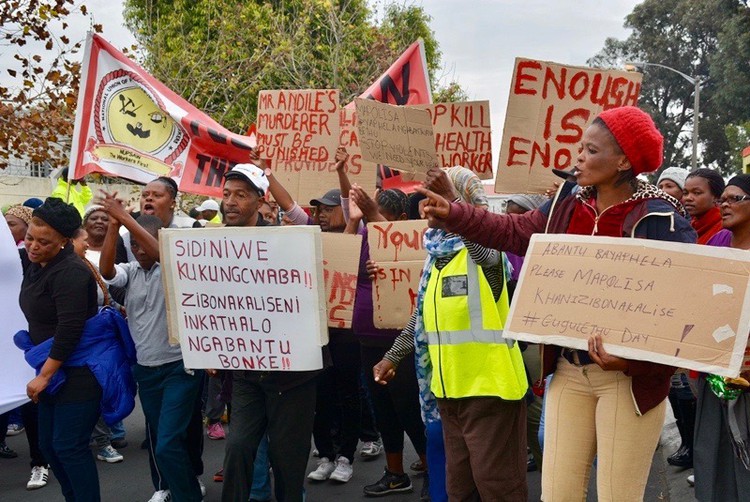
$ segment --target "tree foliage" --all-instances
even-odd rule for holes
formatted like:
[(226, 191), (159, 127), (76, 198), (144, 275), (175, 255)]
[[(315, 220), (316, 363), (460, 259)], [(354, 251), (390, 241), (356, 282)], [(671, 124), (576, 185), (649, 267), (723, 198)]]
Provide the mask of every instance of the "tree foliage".
[(74, 0), (7, 0), (0, 3), (0, 55), (4, 61), (11, 61), (4, 69), (3, 81), (10, 81), (10, 86), (0, 86), (0, 167), (6, 167), (10, 158), (26, 159), (36, 162), (48, 161), (54, 165), (66, 165), (73, 128), (73, 119), (80, 76), (80, 65), (75, 56), (82, 42), (72, 43), (67, 36), (69, 17), (73, 13), (86, 15), (86, 6), (76, 7)]
[[(158, 79), (231, 130), (241, 133), (255, 120), (258, 90), (281, 88), (339, 88), (343, 103), (348, 102), (362, 92), (418, 37), (423, 37), (432, 82), (441, 66), (438, 44), (429, 26), (430, 18), (420, 6), (391, 4), (386, 7), (379, 23), (366, 0), (274, 0), (270, 1), (202, 0), (126, 0), (125, 15), (127, 24), (142, 47), (142, 63)], [(446, 86), (446, 96), (461, 96), (460, 86), (452, 82)]]
[[(588, 62), (593, 66), (622, 68), (627, 61), (658, 63), (674, 68), (692, 77), (698, 77), (702, 83), (700, 96), (699, 117), (700, 150), (699, 165), (716, 167), (726, 174), (733, 171), (730, 160), (733, 155), (726, 133), (726, 125), (750, 120), (750, 109), (746, 105), (750, 99), (750, 10), (742, 0), (644, 0), (625, 18), (625, 27), (634, 30), (626, 40), (607, 39), (604, 48)], [(650, 113), (665, 137), (665, 161), (662, 167), (690, 165), (694, 106), (694, 86), (678, 74), (664, 69), (648, 66), (643, 68), (644, 76), (640, 105)]]

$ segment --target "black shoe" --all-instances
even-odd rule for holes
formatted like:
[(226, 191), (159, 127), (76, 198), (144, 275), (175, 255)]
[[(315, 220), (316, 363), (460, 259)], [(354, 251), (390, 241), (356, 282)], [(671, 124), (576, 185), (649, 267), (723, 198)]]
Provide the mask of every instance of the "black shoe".
[(411, 491), (413, 487), (410, 479), (407, 474), (395, 474), (390, 472), (386, 469), (383, 477), (377, 482), (373, 484), (365, 486), (363, 490), (366, 496), (382, 496), (393, 493)]
[(118, 450), (122, 449), (128, 446), (128, 444), (127, 440), (123, 439), (113, 439), (111, 442), (112, 447), (113, 447)]
[(6, 445), (5, 442), (0, 442), (0, 458), (5, 458), (9, 459), (18, 457), (18, 454), (13, 450)]
[(422, 487), (420, 495), (420, 502), (430, 502), (431, 500), (429, 489), (429, 474), (425, 473)]
[(527, 461), (527, 472), (532, 472), (537, 471), (538, 467), (534, 458), (530, 457)]
[(693, 468), (693, 449), (686, 447), (683, 449), (679, 449), (676, 453), (669, 457), (667, 459), (668, 464), (678, 467), (687, 468)]

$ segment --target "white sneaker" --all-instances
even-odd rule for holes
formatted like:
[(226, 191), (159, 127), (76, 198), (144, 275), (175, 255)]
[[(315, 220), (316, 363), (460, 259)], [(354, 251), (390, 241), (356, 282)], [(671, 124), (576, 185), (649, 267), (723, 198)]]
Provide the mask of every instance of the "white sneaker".
[(26, 487), (27, 490), (33, 490), (41, 488), (47, 485), (49, 472), (49, 468), (42, 466), (34, 466), (31, 471), (31, 475)]
[(380, 455), (383, 449), (382, 441), (378, 440), (376, 441), (368, 441), (364, 443), (360, 451), (360, 456), (367, 458), (374, 458)]
[(307, 477), (308, 479), (318, 481), (322, 481), (327, 480), (336, 469), (336, 464), (328, 459), (327, 457), (322, 457), (318, 462), (318, 466), (316, 470), (309, 473)]
[(335, 469), (331, 475), (329, 479), (343, 483), (348, 482), (351, 478), (353, 474), (353, 468), (350, 462), (347, 457), (340, 456), (337, 460)]
[(155, 492), (148, 502), (170, 502), (172, 498), (170, 490), (160, 490)]
[(205, 497), (206, 495), (206, 487), (205, 485), (200, 478), (197, 478), (199, 485), (202, 497)]
[(688, 476), (686, 480), (688, 484), (692, 487), (696, 486), (695, 485), (695, 478), (692, 474)]

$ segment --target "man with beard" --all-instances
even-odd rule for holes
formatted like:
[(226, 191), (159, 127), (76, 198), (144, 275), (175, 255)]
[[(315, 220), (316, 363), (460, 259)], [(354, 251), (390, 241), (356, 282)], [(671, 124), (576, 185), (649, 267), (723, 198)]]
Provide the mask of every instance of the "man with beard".
[[(303, 486), (312, 432), (316, 398), (316, 377), (320, 371), (285, 372), (281, 371), (233, 371), (231, 432), (228, 436), (224, 464), (223, 502), (247, 502), (252, 487), (254, 460), (260, 443), (267, 432), (269, 440), (269, 454), (275, 482), (275, 498), (280, 502), (301, 502), (303, 498)], [(239, 164), (226, 174), (223, 192), (224, 221), (227, 226), (237, 227), (266, 226), (266, 221), (259, 217), (258, 210), (269, 183), (264, 171), (252, 164)]]

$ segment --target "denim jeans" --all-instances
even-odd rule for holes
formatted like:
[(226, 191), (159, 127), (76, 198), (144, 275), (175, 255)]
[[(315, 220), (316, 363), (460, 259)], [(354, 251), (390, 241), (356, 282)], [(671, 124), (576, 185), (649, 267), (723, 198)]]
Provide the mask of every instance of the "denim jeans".
[(252, 486), (250, 493), (250, 498), (259, 501), (270, 501), (272, 498), (272, 493), (269, 470), (270, 466), (268, 454), (269, 443), (267, 434), (261, 441), (258, 447), (254, 463)]
[(96, 464), (89, 446), (89, 440), (100, 413), (100, 398), (92, 400), (58, 404), (50, 399), (39, 400), (38, 409), (39, 445), (42, 453), (52, 469), (59, 483), (66, 502), (100, 502), (99, 482)]
[(158, 469), (175, 500), (189, 502), (200, 502), (202, 498), (199, 485), (189, 457), (187, 445), (187, 431), (202, 385), (203, 371), (195, 370), (192, 375), (186, 372), (182, 360), (154, 367), (135, 365), (133, 373), (138, 383), (141, 403), (151, 433), (150, 438), (155, 444), (152, 449)]

